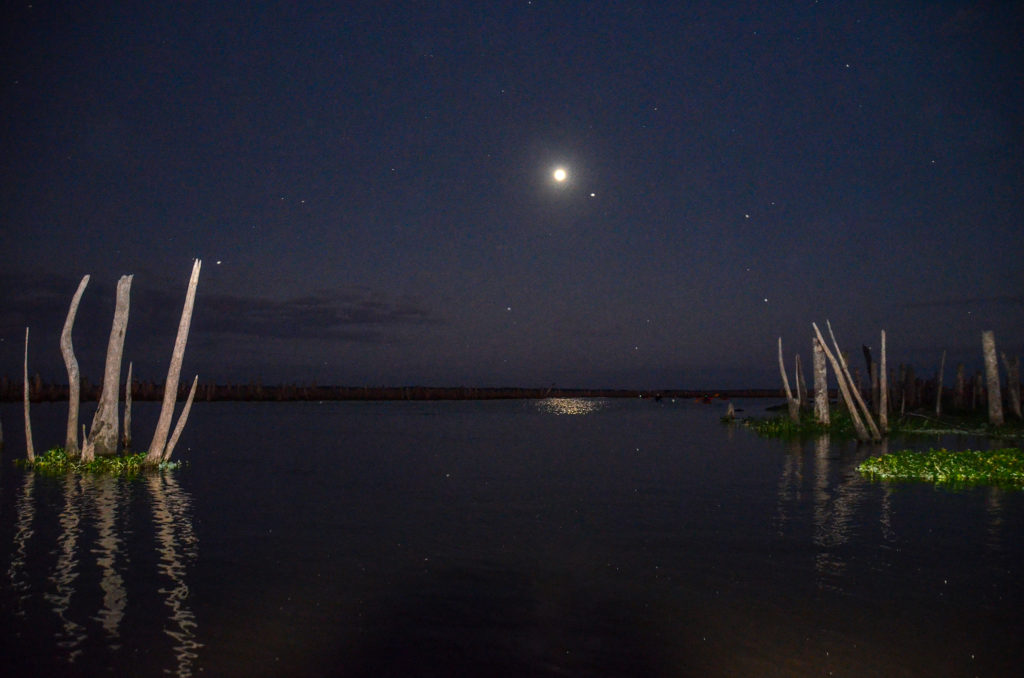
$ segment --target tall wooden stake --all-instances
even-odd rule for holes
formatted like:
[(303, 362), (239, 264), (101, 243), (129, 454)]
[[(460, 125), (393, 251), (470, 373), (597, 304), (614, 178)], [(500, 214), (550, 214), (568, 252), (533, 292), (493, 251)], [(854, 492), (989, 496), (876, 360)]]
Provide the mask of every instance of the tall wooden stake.
[(78, 439), (78, 425), (80, 402), (80, 380), (79, 367), (74, 352), (72, 341), (72, 330), (80, 301), (86, 287), (90, 279), (90, 275), (85, 275), (80, 282), (71, 302), (61, 336), (60, 345), (69, 380), (69, 394), (68, 417), (66, 430), (65, 451), (68, 457), (74, 459), (80, 457), (80, 451)]
[(165, 450), (177, 395), (178, 384), (187, 341), (201, 266), (201, 260), (195, 259), (188, 287), (165, 385), (162, 406), (158, 422), (146, 458), (146, 464), (155, 465), (165, 460)]

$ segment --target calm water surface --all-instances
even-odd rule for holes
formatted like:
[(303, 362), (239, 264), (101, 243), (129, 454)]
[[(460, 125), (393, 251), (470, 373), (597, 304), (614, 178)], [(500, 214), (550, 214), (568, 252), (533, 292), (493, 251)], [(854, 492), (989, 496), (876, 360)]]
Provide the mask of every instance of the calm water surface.
[[(351, 676), (1016, 676), (1024, 656), (1024, 492), (870, 483), (854, 471), (858, 462), (879, 449), (820, 439), (799, 443), (759, 440), (751, 432), (718, 423), (725, 404), (634, 400), (401, 403), (199, 403), (175, 455), (191, 462), (184, 470), (140, 479), (50, 478), (23, 473), (11, 461), (24, 455), (20, 407), (0, 407), (7, 445), (0, 464), (0, 660), (4, 675)], [(61, 439), (65, 405), (33, 408), (37, 448)], [(157, 411), (146, 403), (135, 411), (135, 434), (148, 443)], [(760, 413), (766, 403), (752, 400), (739, 406)], [(989, 444), (949, 438), (946, 446)]]

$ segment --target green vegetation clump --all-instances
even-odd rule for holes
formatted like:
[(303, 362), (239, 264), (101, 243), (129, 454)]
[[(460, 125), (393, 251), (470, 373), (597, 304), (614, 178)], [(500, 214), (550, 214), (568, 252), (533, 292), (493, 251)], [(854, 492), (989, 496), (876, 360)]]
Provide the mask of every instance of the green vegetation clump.
[(823, 425), (815, 419), (812, 413), (805, 412), (801, 414), (799, 423), (793, 422), (788, 415), (782, 415), (760, 418), (754, 417), (743, 419), (740, 423), (762, 437), (786, 439), (812, 435), (833, 434), (839, 437), (855, 437), (856, 433), (850, 416), (844, 412), (831, 412), (831, 424)]
[(891, 480), (922, 480), (940, 484), (969, 485), (990, 484), (1024, 489), (1024, 451), (1017, 448), (1007, 448), (985, 451), (974, 450), (952, 451), (943, 448), (933, 449), (925, 451), (904, 450), (867, 459), (858, 466), (858, 470), (875, 478)]
[(183, 463), (179, 461), (164, 461), (155, 467), (145, 465), (146, 452), (122, 456), (106, 457), (98, 457), (89, 462), (83, 462), (69, 458), (63, 448), (57, 447), (37, 456), (33, 462), (23, 459), (16, 461), (21, 467), (53, 475), (74, 474), (84, 474), (88, 473), (131, 477), (148, 470), (170, 470), (180, 468)]

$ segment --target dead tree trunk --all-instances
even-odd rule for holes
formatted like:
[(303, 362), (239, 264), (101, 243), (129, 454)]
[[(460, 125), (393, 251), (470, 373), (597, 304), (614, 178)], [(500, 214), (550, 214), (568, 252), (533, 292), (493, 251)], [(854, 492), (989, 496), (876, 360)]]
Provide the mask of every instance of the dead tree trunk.
[(196, 375), (185, 403), (174, 429), (168, 442), (162, 458), (164, 462), (169, 461), (174, 449), (187, 421), (191, 406), (196, 392), (198, 380), (198, 375)]
[(1006, 351), (999, 354), (1002, 356), (1002, 366), (1007, 370), (1007, 390), (1010, 397), (1010, 410), (1019, 420), (1021, 417), (1021, 359), (1019, 355), (1014, 355), (1013, 359), (1008, 359)]
[(936, 379), (936, 391), (935, 412), (936, 416), (940, 416), (942, 411), (941, 403), (943, 391), (943, 382), (944, 368), (946, 356), (946, 351), (944, 350), (941, 357), (939, 370)]
[(25, 341), (23, 379), (24, 415), (26, 446), (26, 455), (29, 462), (34, 462), (35, 457), (31, 426), (30, 411), (30, 390), (28, 376), (28, 352), (29, 328), (26, 326)]
[(963, 363), (958, 363), (956, 370), (956, 378), (954, 400), (954, 408), (958, 411), (962, 411), (965, 406), (965, 396), (966, 388), (965, 369)]
[(782, 340), (779, 336), (778, 343), (778, 353), (779, 367), (783, 383), (788, 409), (789, 416), (792, 422), (798, 424), (800, 419), (799, 414), (799, 401), (793, 397), (784, 364), (782, 345)]
[(879, 375), (879, 397), (878, 406), (879, 428), (882, 433), (887, 433), (888, 427), (888, 407), (889, 403), (888, 392), (888, 384), (886, 346), (886, 334), (885, 330), (881, 330), (880, 362), (878, 371)]
[(122, 443), (122, 448), (128, 450), (131, 446), (131, 421), (132, 415), (131, 411), (132, 405), (132, 373), (133, 363), (129, 362), (128, 372), (126, 380), (125, 391), (125, 406), (123, 422)]
[(993, 331), (984, 331), (982, 335), (983, 352), (986, 374), (988, 398), (989, 423), (996, 426), (1004, 425), (1002, 402), (994, 336)]
[(60, 345), (69, 380), (69, 399), (65, 446), (65, 452), (69, 458), (75, 459), (81, 455), (78, 439), (78, 425), (80, 401), (80, 377), (78, 363), (74, 354), (72, 339), (72, 330), (80, 301), (86, 287), (90, 279), (90, 275), (84, 275), (73, 297), (66, 319), (61, 336)]
[(799, 409), (802, 411), (807, 409), (808, 405), (808, 398), (806, 380), (804, 376), (800, 355), (798, 352), (795, 356), (795, 378), (797, 390), (797, 398)]
[(195, 259), (188, 287), (165, 385), (162, 406), (158, 421), (146, 459), (146, 464), (155, 465), (165, 460), (165, 450), (177, 394), (177, 389), (189, 330), (201, 265), (201, 260)]
[(854, 381), (850, 374), (847, 363), (839, 348), (833, 331), (829, 321), (826, 321), (835, 350), (840, 362), (843, 374), (850, 385), (857, 405), (861, 408), (867, 426), (871, 433), (873, 440), (881, 440), (881, 435), (866, 404), (860, 394), (859, 389), (854, 387)]
[(812, 357), (814, 376), (814, 414), (818, 423), (826, 426), (830, 424), (829, 403), (827, 381), (827, 366), (824, 350), (816, 338), (812, 338)]
[(108, 343), (103, 385), (99, 403), (93, 419), (88, 441), (83, 447), (83, 460), (88, 455), (88, 460), (96, 456), (107, 457), (116, 455), (118, 447), (118, 411), (120, 383), (120, 371), (130, 303), (130, 289), (133, 276), (127, 275), (121, 277), (117, 285), (114, 319)]
[(870, 436), (861, 419), (853, 402), (849, 386), (839, 362), (826, 345), (820, 331), (815, 323), (812, 323), (818, 342), (832, 366), (835, 373), (840, 393), (850, 414), (858, 439), (864, 441), (870, 440)]

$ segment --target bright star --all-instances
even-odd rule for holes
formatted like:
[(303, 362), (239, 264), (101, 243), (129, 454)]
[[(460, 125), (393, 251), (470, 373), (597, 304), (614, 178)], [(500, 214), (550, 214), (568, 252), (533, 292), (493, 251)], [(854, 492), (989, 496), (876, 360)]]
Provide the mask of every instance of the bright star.
[(553, 177), (557, 182), (564, 182), (567, 178), (567, 171), (563, 168), (560, 167), (554, 170)]

